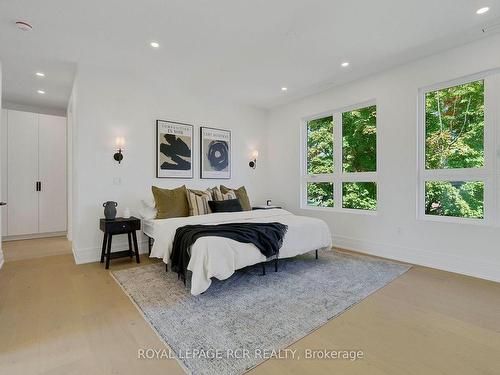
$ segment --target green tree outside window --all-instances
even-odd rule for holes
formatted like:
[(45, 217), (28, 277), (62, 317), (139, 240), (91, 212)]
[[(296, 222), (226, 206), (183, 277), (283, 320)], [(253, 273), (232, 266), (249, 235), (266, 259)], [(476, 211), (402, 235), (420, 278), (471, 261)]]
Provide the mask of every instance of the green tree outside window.
[(328, 117), (312, 120), (308, 122), (307, 127), (307, 170), (308, 174), (332, 174), (334, 169), (333, 165), (334, 161), (333, 156), (333, 116), (328, 116)]
[(343, 168), (344, 172), (376, 172), (376, 105), (355, 110), (342, 113), (342, 127), (343, 149)]
[[(484, 167), (484, 80), (472, 82), (427, 93), (425, 97), (425, 166), (426, 170), (439, 169), (478, 168)], [(425, 186), (425, 213), (429, 215), (446, 216), (469, 218), (484, 218), (484, 183), (480, 181), (467, 182), (447, 181), (426, 181)]]

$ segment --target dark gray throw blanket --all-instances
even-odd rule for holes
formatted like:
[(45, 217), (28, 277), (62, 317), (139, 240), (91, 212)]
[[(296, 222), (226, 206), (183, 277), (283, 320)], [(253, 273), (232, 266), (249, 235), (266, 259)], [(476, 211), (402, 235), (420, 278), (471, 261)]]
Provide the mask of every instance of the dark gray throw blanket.
[(198, 238), (209, 236), (215, 236), (229, 238), (244, 243), (251, 243), (255, 245), (263, 255), (268, 258), (278, 254), (283, 242), (284, 235), (286, 234), (288, 227), (283, 224), (275, 222), (269, 223), (233, 223), (213, 225), (189, 225), (178, 228), (175, 235), (170, 259), (171, 261), (172, 270), (182, 277), (185, 282), (187, 272), (187, 268), (190, 258), (190, 248)]

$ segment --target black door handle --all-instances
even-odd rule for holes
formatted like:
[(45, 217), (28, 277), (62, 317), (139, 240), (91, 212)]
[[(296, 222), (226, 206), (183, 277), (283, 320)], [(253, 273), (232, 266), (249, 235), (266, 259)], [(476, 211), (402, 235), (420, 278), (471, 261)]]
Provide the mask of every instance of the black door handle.
[(8, 204), (5, 202), (0, 202), (0, 206), (3, 206)]

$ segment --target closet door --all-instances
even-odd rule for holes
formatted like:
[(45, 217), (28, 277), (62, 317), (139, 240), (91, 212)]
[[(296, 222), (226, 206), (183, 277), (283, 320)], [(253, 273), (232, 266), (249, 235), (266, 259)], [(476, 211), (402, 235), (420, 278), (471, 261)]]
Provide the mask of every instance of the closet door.
[(23, 112), (8, 110), (8, 169), (7, 173), (8, 177), (8, 236), (38, 233), (38, 193), (36, 190), (36, 181), (38, 181), (38, 115), (33, 113)]
[(66, 169), (66, 118), (57, 116), (39, 115), (39, 150), (38, 154), (39, 170), (39, 180), (41, 183), (41, 190), (39, 193), (39, 232), (41, 233), (66, 231), (67, 227)]

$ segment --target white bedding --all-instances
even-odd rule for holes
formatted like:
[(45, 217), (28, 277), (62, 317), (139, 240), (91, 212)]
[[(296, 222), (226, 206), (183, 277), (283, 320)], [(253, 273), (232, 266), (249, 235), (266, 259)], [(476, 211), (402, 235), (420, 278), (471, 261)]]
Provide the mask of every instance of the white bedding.
[[(288, 226), (288, 230), (284, 238), (283, 245), (279, 253), (279, 258), (293, 257), (317, 249), (330, 248), (332, 244), (332, 237), (328, 227), (324, 221), (314, 218), (294, 215), (286, 210), (278, 209), (271, 209), (228, 213), (219, 213), (179, 218), (154, 220), (154, 243), (150, 257), (162, 258), (165, 263), (169, 263), (173, 240), (177, 228), (187, 225), (200, 224), (216, 224), (234, 222), (278, 222)], [(196, 295), (206, 291), (211, 283), (211, 277), (215, 277), (220, 280), (227, 279), (238, 269), (265, 261), (266, 257), (252, 244), (241, 243), (227, 238), (211, 236), (198, 239), (191, 248), (191, 257), (188, 266), (188, 270), (192, 271), (191, 286), (191, 294)]]

